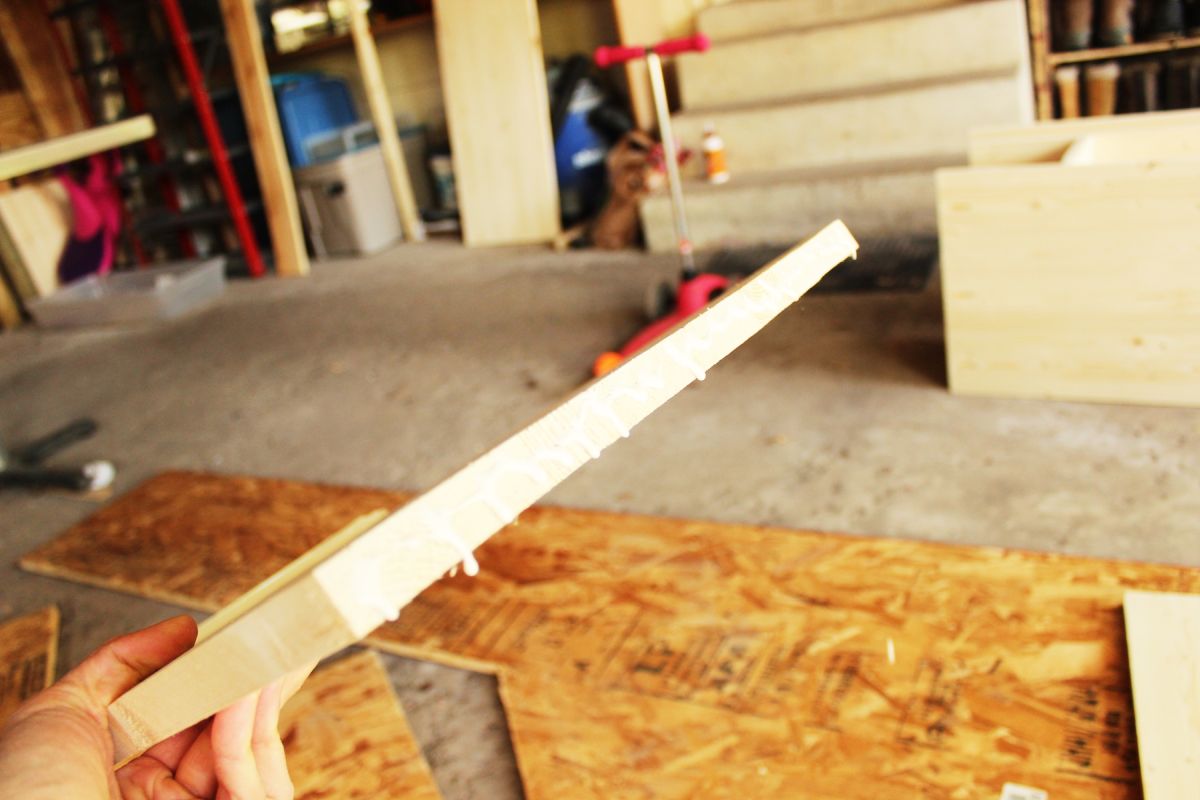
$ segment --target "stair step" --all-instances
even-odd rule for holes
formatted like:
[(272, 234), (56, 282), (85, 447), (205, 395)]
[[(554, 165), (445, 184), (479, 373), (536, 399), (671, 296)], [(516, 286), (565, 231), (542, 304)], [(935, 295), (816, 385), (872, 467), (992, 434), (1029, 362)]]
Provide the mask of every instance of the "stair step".
[(803, 99), (823, 95), (1027, 68), (1028, 50), (1023, 0), (988, 0), (931, 11), (749, 38), (714, 45), (708, 52), (681, 55), (676, 62), (683, 109), (690, 111), (761, 102)]
[[(1007, 74), (806, 102), (765, 105), (729, 110), (684, 113), (673, 116), (673, 133), (684, 145), (699, 149), (705, 123), (712, 122), (725, 142), (728, 167), (735, 177), (754, 172), (807, 168), (867, 161), (895, 160), (955, 153), (966, 159), (969, 129), (986, 126), (1009, 126), (1033, 121), (1031, 87), (1018, 70), (1009, 70)], [(687, 177), (698, 177), (704, 172), (703, 159), (691, 159), (683, 166)]]
[(962, 4), (972, 0), (741, 0), (737, 2), (711, 6), (698, 11), (697, 28), (715, 42), (751, 36), (777, 33), (781, 31), (808, 28), (929, 10)]
[[(697, 251), (723, 247), (796, 242), (836, 218), (841, 218), (857, 236), (936, 235), (935, 168), (965, 163), (954, 156), (912, 161), (847, 166), (834, 169), (807, 170), (738, 178), (718, 186), (695, 180), (685, 181), (684, 198), (692, 242)], [(655, 252), (671, 252), (677, 248), (669, 196), (664, 190), (643, 199), (640, 209), (647, 248)]]

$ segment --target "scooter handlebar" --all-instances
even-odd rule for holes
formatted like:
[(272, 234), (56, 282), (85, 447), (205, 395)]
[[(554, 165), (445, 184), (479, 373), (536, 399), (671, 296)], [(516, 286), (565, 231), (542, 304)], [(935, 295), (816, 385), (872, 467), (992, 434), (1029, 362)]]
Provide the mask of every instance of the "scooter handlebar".
[(642, 58), (650, 51), (662, 56), (674, 55), (689, 52), (703, 52), (709, 49), (710, 38), (702, 33), (691, 36), (663, 41), (651, 46), (633, 46), (627, 45), (598, 47), (594, 55), (594, 62), (601, 68)]

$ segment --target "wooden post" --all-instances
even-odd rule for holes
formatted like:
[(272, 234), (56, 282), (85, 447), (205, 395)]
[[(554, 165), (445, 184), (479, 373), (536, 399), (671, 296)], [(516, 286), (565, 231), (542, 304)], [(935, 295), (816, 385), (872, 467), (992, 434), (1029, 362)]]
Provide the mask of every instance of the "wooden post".
[(72, 91), (72, 78), (65, 64), (57, 57), (50, 21), (42, 6), (35, 0), (4, 0), (0, 5), (0, 28), (3, 32), (4, 43), (21, 82), (25, 95), (45, 137), (55, 137), (73, 133), (87, 127), (87, 123)]
[(472, 552), (534, 502), (692, 382), (803, 295), (834, 266), (855, 253), (858, 245), (843, 224), (837, 221), (800, 246), (766, 266), (706, 309), (536, 421), (462, 468), (451, 477), (352, 539), (299, 573), (290, 567), (257, 589), (251, 603), (234, 602), (242, 613), (224, 615), (222, 626), (200, 644), (120, 698), (108, 709), (116, 757), (120, 761), (199, 721), (288, 671), (333, 653), (367, 635), (460, 562), (469, 576), (478, 569)]
[(425, 241), (425, 231), (414, 196), (390, 101), (387, 95), (377, 51), (364, 10), (356, 1), (348, 5), (351, 28), (351, 34), (365, 92), (379, 140), (381, 150), (395, 202), (406, 239), (413, 242)]
[(220, 0), (235, 78), (249, 134), (251, 148), (261, 189), (274, 252), (276, 274), (294, 276), (309, 274), (309, 262), (303, 236), (295, 190), (286, 154), (253, 0)]

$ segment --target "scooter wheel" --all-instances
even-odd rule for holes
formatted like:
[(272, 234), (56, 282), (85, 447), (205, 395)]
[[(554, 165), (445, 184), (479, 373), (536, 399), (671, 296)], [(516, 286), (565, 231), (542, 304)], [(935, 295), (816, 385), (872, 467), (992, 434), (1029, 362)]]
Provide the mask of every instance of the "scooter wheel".
[(610, 372), (620, 365), (624, 359), (620, 353), (610, 351), (603, 353), (595, 359), (592, 369), (594, 377), (601, 377)]

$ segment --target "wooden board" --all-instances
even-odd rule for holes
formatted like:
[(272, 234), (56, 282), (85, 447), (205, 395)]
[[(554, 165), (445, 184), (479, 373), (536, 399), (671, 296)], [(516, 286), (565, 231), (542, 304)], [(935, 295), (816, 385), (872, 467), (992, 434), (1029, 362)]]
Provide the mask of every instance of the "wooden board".
[(478, 246), (551, 241), (559, 231), (559, 201), (549, 117), (548, 95), (535, 0), (491, 0), (485, 6), (469, 0), (439, 0), (434, 5), (439, 60), (464, 239), (467, 246)]
[[(684, 145), (700, 150), (705, 124), (713, 123), (725, 142), (729, 169), (735, 180), (753, 172), (767, 172), (903, 159), (941, 157), (965, 162), (969, 132), (978, 126), (1015, 125), (1033, 121), (1026, 116), (1028, 87), (1016, 69), (1000, 75), (804, 102), (763, 104), (759, 106), (674, 115), (672, 123), (675, 135)], [(692, 158), (682, 168), (686, 177), (701, 177), (704, 172), (703, 158)]]
[[(921, 13), (783, 33), (715, 44), (709, 52), (679, 56), (677, 63), (683, 109), (693, 111), (864, 90), (1025, 68), (1029, 59), (1025, 36), (1024, 4), (1019, 0), (990, 0)], [(1028, 102), (1032, 109), (1032, 87), (1027, 84)]]
[[(786, 245), (807, 236), (834, 213), (847, 221), (859, 235), (931, 234), (936, 231), (934, 168), (960, 162), (960, 158), (950, 156), (938, 159), (834, 166), (830, 168), (735, 176), (729, 183), (715, 186), (699, 180), (685, 181), (684, 194), (692, 243), (697, 250), (752, 244)], [(677, 252), (669, 195), (663, 190), (640, 201), (640, 216), (648, 249), (655, 252)]]
[(0, 190), (0, 225), (5, 229), (25, 274), (22, 278), (32, 291), (29, 297), (43, 297), (53, 292), (58, 286), (57, 267), (71, 230), (71, 209), (65, 190), (57, 179), (51, 178), (29, 182), (9, 191)]
[(388, 677), (375, 653), (361, 652), (342, 659), (315, 672), (282, 711), (279, 728), (296, 791), (295, 800), (325, 800), (331, 797), (348, 800), (437, 800), (441, 796), (389, 683)]
[(956, 393), (1191, 406), (1200, 405), (1200, 274), (1193, 268), (1200, 258), (1200, 243), (1192, 232), (1200, 228), (1200, 206), (1194, 201), (1200, 176), (1200, 161), (1139, 165), (973, 167), (940, 171), (938, 178), (939, 222), (948, 370), (951, 389)]
[(148, 115), (141, 115), (117, 122), (58, 137), (0, 153), (0, 180), (5, 180), (73, 161), (95, 153), (103, 152), (150, 138), (156, 134), (153, 119)]
[(0, 724), (25, 700), (48, 686), (55, 678), (60, 617), (57, 607), (51, 606), (39, 611), (0, 623)]
[(276, 274), (282, 276), (300, 276), (309, 274), (309, 264), (294, 185), (287, 158), (265, 56), (254, 0), (219, 0), (226, 31), (226, 38), (260, 187), (270, 234)]
[(1032, 126), (981, 128), (971, 132), (969, 142), (969, 163), (977, 166), (1053, 162), (1058, 162), (1069, 147), (1081, 137), (1090, 135), (1148, 133), (1163, 129), (1173, 129), (1200, 125), (1200, 109), (1128, 114), (1041, 122)]
[(749, 36), (772, 34), (786, 29), (798, 29), (871, 19), (899, 14), (926, 11), (963, 3), (969, 0), (743, 0), (702, 9), (697, 15), (697, 28), (715, 41), (723, 41)]
[(22, 91), (0, 92), (0, 151), (35, 143), (43, 138), (40, 127)]
[[(461, 667), (499, 673), (524, 783), (530, 800), (563, 797), (794, 797), (797, 785), (814, 798), (918, 796), (998, 797), (1006, 780), (1041, 788), (1053, 797), (1138, 798), (1139, 780), (1121, 612), (1124, 590), (1200, 591), (1200, 570), (1019, 552), (554, 508), (533, 508), (479, 551), (480, 575), (442, 579), (369, 639), (378, 648)], [(22, 568), (200, 608), (213, 609), (341, 525), (376, 506), (405, 502), (405, 493), (176, 472), (155, 478), (22, 559)]]
[(58, 137), (80, 131), (87, 127), (87, 121), (73, 92), (72, 79), (67, 66), (58, 58), (51, 23), (44, 5), (37, 0), (5, 0), (0, 6), (0, 29), (3, 33), (4, 45), (20, 80), (24, 95), (44, 137)]
[(1134, 696), (1145, 800), (1182, 800), (1195, 796), (1200, 783), (1200, 596), (1192, 594), (1134, 592), (1125, 593), (1124, 613)]

